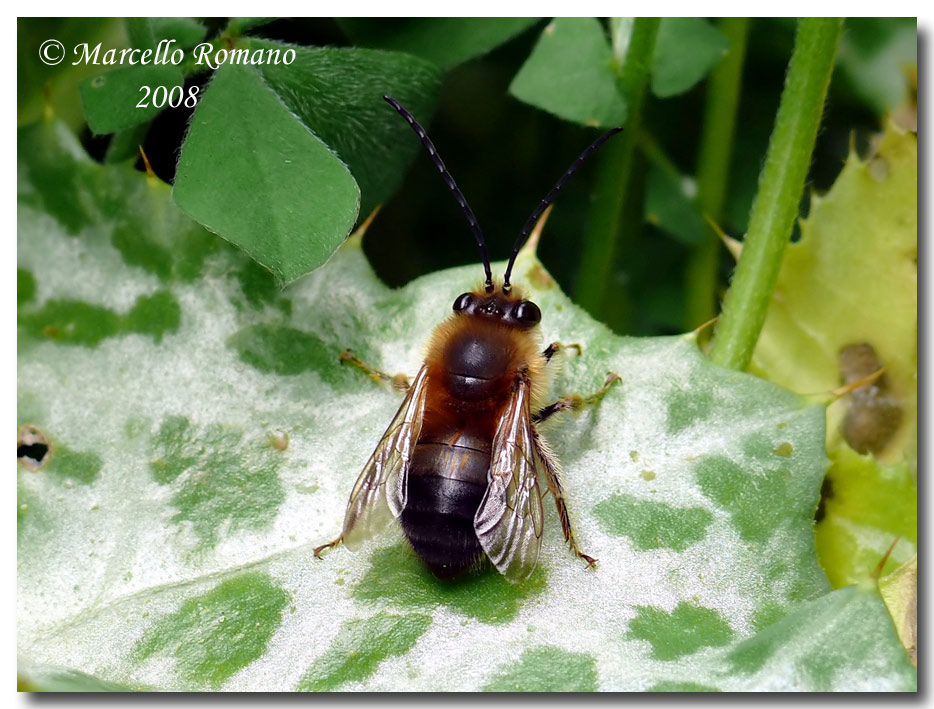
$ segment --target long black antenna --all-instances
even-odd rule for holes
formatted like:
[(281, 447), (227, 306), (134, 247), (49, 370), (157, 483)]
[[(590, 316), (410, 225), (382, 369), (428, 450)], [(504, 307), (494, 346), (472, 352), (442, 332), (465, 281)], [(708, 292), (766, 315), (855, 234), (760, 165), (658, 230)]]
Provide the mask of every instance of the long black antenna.
[(596, 139), (571, 165), (557, 183), (535, 209), (523, 226), (519, 236), (514, 245), (504, 277), (503, 291), (508, 292), (511, 286), (510, 281), (511, 272), (516, 258), (519, 252), (544, 211), (554, 200), (567, 181), (588, 157), (610, 138), (621, 131), (622, 127), (616, 127), (608, 131)]
[(486, 276), (485, 288), (487, 292), (492, 292), (494, 288), (488, 251), (480, 228), (474, 213), (439, 155), (433, 143), (425, 131), (412, 115), (394, 99), (387, 95), (382, 96), (409, 124), (420, 139), (433, 163), (439, 172), (460, 206), (466, 218), (478, 245), (483, 262)]

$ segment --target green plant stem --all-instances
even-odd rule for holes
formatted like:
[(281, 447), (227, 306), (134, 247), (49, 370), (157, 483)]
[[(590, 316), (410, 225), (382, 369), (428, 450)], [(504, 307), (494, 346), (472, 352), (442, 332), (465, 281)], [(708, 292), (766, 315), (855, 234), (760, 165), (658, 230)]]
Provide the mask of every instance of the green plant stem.
[(826, 18), (808, 18), (799, 21), (794, 47), (764, 165), (760, 174), (758, 191), (751, 210), (748, 230), (739, 262), (723, 304), (723, 312), (717, 324), (710, 356), (718, 364), (741, 370), (748, 366), (766, 315), (781, 263), (784, 249), (790, 238), (810, 163), (842, 26), (842, 19)]
[(593, 204), (585, 237), (577, 281), (576, 301), (597, 318), (603, 317), (605, 300), (609, 291), (613, 265), (617, 256), (622, 228), (628, 221), (624, 209), (625, 199), (631, 179), (640, 118), (650, 71), (659, 22), (659, 18), (636, 18), (633, 23), (631, 34), (619, 31), (613, 31), (613, 45), (618, 68), (619, 86), (627, 106), (627, 121), (623, 133), (608, 144), (600, 157)]
[[(721, 18), (717, 26), (730, 42), (730, 51), (711, 73), (707, 89), (697, 172), (698, 186), (698, 203), (701, 213), (719, 223), (722, 216), (734, 139), (735, 126), (749, 25), (749, 18)], [(717, 277), (721, 245), (717, 233), (708, 224), (705, 240), (694, 248), (688, 259), (685, 281), (685, 330), (691, 330), (713, 318), (716, 310)]]

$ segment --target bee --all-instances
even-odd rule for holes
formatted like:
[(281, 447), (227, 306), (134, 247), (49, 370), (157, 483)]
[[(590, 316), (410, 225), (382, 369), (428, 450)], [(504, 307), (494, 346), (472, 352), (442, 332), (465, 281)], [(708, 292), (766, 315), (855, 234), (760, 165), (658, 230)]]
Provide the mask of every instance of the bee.
[[(449, 580), (488, 561), (512, 583), (526, 579), (536, 567), (544, 528), (540, 475), (555, 503), (565, 539), (573, 552), (591, 567), (597, 561), (580, 550), (572, 530), (562, 490), (560, 465), (535, 426), (558, 412), (597, 402), (619, 377), (611, 373), (601, 389), (590, 397), (568, 396), (542, 408), (546, 365), (563, 346), (556, 342), (541, 350), (539, 339), (540, 308), (511, 286), (510, 275), (519, 251), (542, 214), (566, 182), (586, 158), (621, 128), (605, 132), (578, 157), (525, 223), (516, 242), (500, 286), (494, 285), (487, 248), (476, 218), (423, 128), (406, 109), (389, 96), (383, 98), (410, 124), (460, 206), (478, 244), (485, 271), (485, 281), (477, 290), (459, 295), (453, 302), (453, 312), (433, 331), (423, 366), (408, 387), (401, 405), (357, 479), (350, 496), (341, 533), (336, 539), (315, 549), (314, 554), (342, 543), (353, 551), (395, 517), (413, 549), (436, 577)], [(376, 377), (385, 377), (346, 352), (342, 359), (352, 361)]]

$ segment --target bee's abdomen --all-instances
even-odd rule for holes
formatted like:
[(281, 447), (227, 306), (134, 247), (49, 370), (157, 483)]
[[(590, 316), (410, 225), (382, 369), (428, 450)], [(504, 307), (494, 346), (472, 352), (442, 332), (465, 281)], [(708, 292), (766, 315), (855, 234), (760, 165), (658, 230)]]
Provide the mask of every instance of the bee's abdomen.
[(403, 530), (415, 551), (438, 578), (451, 578), (474, 566), (483, 554), (473, 526), (474, 516), (485, 493), (490, 462), (489, 452), (450, 443), (419, 442), (414, 449), (408, 480), (406, 505), (400, 517)]

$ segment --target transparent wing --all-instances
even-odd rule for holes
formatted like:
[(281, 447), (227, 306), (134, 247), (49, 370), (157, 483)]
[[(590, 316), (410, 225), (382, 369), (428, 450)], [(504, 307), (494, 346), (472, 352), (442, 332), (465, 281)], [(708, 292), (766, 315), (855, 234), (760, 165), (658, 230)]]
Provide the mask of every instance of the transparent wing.
[(510, 581), (521, 581), (531, 574), (537, 562), (543, 530), (543, 511), (536, 466), (535, 444), (533, 439), (530, 406), (530, 384), (524, 377), (518, 381), (505, 410), (498, 423), (491, 454), (490, 484), (474, 518), (474, 528), (482, 547), (497, 569)]
[(399, 409), (358, 478), (351, 493), (345, 517), (341, 540), (351, 550), (357, 549), (363, 541), (383, 528), (392, 516), (398, 517), (406, 505), (407, 476), (412, 452), (421, 428), (427, 391), (427, 366), (422, 366)]

